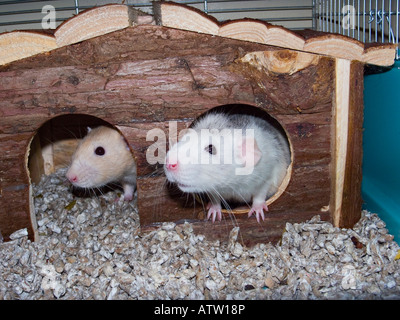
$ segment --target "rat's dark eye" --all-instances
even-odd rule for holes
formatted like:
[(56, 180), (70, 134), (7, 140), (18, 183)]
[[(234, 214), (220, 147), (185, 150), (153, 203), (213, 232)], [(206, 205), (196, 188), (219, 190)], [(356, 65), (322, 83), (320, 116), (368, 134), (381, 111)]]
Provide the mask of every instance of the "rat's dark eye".
[(209, 145), (205, 148), (205, 152), (206, 150), (209, 154), (216, 155), (217, 151), (214, 145), (211, 144)]
[(105, 153), (105, 149), (102, 147), (97, 147), (95, 150), (95, 154), (99, 156), (103, 156)]

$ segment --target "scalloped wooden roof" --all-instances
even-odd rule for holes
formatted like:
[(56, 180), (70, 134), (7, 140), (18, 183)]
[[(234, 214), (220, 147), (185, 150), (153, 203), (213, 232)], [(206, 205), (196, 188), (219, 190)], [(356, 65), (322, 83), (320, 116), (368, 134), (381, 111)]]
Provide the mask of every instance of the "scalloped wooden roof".
[(154, 2), (154, 17), (143, 13), (126, 5), (112, 4), (86, 10), (62, 23), (55, 31), (54, 36), (44, 32), (35, 32), (17, 31), (0, 34), (0, 65), (6, 64), (27, 57), (79, 42), (118, 30), (143, 24), (157, 24), (167, 27), (185, 30), (258, 43), (350, 60), (356, 60), (368, 64), (383, 66), (391, 66), (394, 62), (397, 45), (393, 44), (370, 44), (366, 45), (356, 40), (342, 35), (318, 32), (307, 30), (300, 32), (296, 32), (258, 20), (248, 19), (235, 20), (222, 23), (198, 10), (189, 6), (168, 2)]

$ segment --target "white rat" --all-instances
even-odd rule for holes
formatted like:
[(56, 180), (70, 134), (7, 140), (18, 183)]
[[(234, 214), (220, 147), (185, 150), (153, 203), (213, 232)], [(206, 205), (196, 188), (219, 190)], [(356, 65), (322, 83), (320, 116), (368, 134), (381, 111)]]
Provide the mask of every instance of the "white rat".
[(290, 151), (287, 138), (268, 122), (260, 118), (249, 115), (240, 114), (208, 113), (197, 121), (167, 153), (164, 166), (164, 170), (169, 181), (176, 184), (183, 192), (194, 193), (206, 193), (210, 199), (208, 209), (207, 219), (221, 220), (221, 201), (231, 200), (248, 203), (252, 200), (252, 206), (248, 214), (249, 218), (254, 212), (258, 222), (265, 219), (264, 210), (269, 211), (265, 201), (276, 192), (286, 174), (290, 161)]
[(124, 138), (117, 130), (105, 126), (101, 126), (93, 129), (88, 128), (88, 133), (79, 144), (72, 158), (72, 162), (66, 174), (67, 178), (74, 186), (84, 188), (98, 188), (113, 182), (120, 182), (124, 191), (124, 200), (129, 201), (133, 199), (133, 194), (136, 187), (136, 164), (127, 143)]

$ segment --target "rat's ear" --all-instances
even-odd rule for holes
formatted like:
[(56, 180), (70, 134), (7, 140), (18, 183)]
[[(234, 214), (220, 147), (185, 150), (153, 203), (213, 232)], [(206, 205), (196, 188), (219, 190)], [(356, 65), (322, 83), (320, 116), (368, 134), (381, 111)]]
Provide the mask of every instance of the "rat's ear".
[(255, 166), (259, 161), (261, 159), (262, 153), (258, 146), (256, 140), (252, 137), (248, 137), (246, 136), (241, 139), (240, 138), (238, 144), (236, 147), (236, 156), (239, 161), (237, 162), (244, 165), (245, 166)]

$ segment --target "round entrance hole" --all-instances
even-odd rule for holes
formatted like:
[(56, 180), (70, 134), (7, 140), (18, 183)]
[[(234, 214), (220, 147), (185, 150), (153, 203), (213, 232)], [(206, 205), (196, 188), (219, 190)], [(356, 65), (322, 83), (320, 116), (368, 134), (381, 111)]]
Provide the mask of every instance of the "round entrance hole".
[[(128, 217), (129, 221), (139, 221), (138, 216), (131, 213), (137, 212), (136, 205), (136, 197), (131, 201), (124, 201), (122, 185), (112, 183), (108, 186), (96, 188), (88, 192), (88, 189), (72, 187), (66, 176), (67, 169), (71, 163), (72, 157), (79, 143), (88, 134), (88, 127), (94, 130), (100, 126), (108, 127), (117, 131), (123, 136), (119, 130), (108, 122), (93, 116), (79, 114), (58, 116), (44, 123), (37, 131), (30, 142), (27, 154), (27, 169), (30, 179), (31, 189), (30, 205), (31, 219), (35, 232), (35, 240), (38, 234), (48, 235), (54, 232), (61, 232), (57, 226), (63, 225), (65, 220), (62, 216), (67, 215), (76, 222), (77, 216), (82, 213), (86, 214), (86, 219), (81, 218), (80, 222), (92, 219), (101, 214), (102, 218), (105, 222), (107, 217), (113, 214), (122, 217)], [(107, 152), (114, 148), (105, 148)], [(117, 157), (121, 157), (120, 152)], [(132, 150), (130, 150), (133, 158)]]
[[(259, 108), (250, 105), (238, 104), (234, 105), (223, 105), (211, 109), (194, 120), (190, 127), (191, 128), (195, 128), (197, 123), (201, 123), (201, 120), (209, 114), (220, 113), (231, 115), (249, 115), (266, 121), (272, 128), (273, 132), (277, 131), (278, 132), (273, 134), (279, 137), (280, 144), (286, 144), (279, 150), (284, 150), (282, 155), (285, 168), (278, 169), (279, 175), (278, 185), (276, 185), (276, 191), (270, 192), (265, 200), (268, 206), (281, 197), (284, 193), (290, 181), (292, 170), (293, 155), (291, 143), (285, 130), (281, 124), (274, 118), (266, 112)], [(219, 195), (218, 198), (222, 198), (222, 212), (225, 213), (241, 214), (249, 212), (249, 208), (253, 199), (239, 200), (239, 198), (246, 199), (238, 192), (247, 192), (247, 197), (249, 197), (249, 192), (240, 188), (228, 191), (230, 187), (225, 184), (214, 183), (215, 192), (210, 190), (210, 194), (228, 194), (238, 199), (231, 201), (227, 201), (226, 205), (224, 206), (225, 199)], [(209, 201), (209, 196), (205, 193), (194, 194), (198, 201), (204, 204)], [(217, 170), (211, 178), (215, 181), (222, 181), (222, 179)], [(219, 157), (225, 157), (224, 153), (217, 151), (219, 147), (217, 143), (215, 151), (215, 155), (219, 154)], [(215, 129), (219, 129), (221, 134), (224, 128), (217, 122)], [(181, 184), (185, 185), (189, 181), (180, 181)], [(233, 180), (233, 185), (238, 186), (237, 181)], [(239, 124), (237, 129), (242, 129), (239, 120)], [(206, 128), (214, 129), (207, 124)], [(232, 144), (232, 140), (229, 141), (227, 145)], [(192, 190), (201, 187), (191, 187)], [(236, 126), (234, 126), (232, 130), (236, 130)], [(217, 185), (219, 185), (221, 189), (219, 191)], [(263, 173), (258, 170), (258, 174)], [(196, 171), (200, 175), (204, 175), (201, 173)], [(203, 181), (207, 184), (207, 179)], [(197, 181), (194, 185), (199, 185)], [(238, 121), (237, 118), (232, 121)], [(221, 136), (222, 140), (226, 138)], [(236, 144), (234, 141), (233, 148)], [(222, 166), (219, 170), (223, 170)], [(244, 184), (243, 188), (247, 188)], [(219, 162), (222, 164), (225, 162)], [(240, 134), (245, 134), (244, 132)]]
[(53, 118), (42, 125), (37, 131), (30, 144), (28, 159), (28, 166), (31, 182), (38, 183), (43, 174), (48, 175), (61, 168), (67, 167), (70, 164), (71, 158), (79, 142), (87, 133), (87, 127), (93, 128), (100, 126), (114, 127), (111, 124), (99, 118), (93, 116), (81, 114), (73, 115), (64, 115)]

